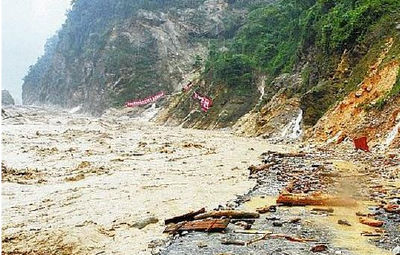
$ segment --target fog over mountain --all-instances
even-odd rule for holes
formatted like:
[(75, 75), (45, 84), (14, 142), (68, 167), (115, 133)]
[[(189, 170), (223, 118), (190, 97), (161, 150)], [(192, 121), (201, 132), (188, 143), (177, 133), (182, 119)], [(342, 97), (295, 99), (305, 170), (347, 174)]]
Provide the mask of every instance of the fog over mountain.
[(37, 59), (43, 54), (45, 45), (47, 38), (51, 37), (61, 26), (65, 19), (66, 10), (70, 7), (70, 0), (1, 0), (2, 10), (2, 78), (2, 88), (9, 90), (13, 97), (19, 102), (21, 102), (22, 79), (26, 74), (30, 65), (34, 65)]

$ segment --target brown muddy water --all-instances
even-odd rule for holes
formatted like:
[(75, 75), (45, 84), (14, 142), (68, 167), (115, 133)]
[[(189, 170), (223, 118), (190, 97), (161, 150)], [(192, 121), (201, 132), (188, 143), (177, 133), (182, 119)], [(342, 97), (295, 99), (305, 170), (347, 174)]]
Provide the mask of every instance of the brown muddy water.
[(151, 123), (124, 117), (111, 116), (100, 118), (89, 117), (61, 111), (29, 107), (4, 109), (11, 117), (2, 120), (2, 162), (6, 168), (2, 169), (2, 245), (4, 254), (20, 253), (49, 254), (151, 254), (147, 244), (153, 240), (165, 238), (162, 233), (164, 227), (163, 219), (204, 207), (212, 209), (240, 194), (246, 193), (255, 183), (248, 179), (247, 166), (259, 162), (259, 154), (268, 150), (285, 151), (287, 147), (271, 145), (262, 140), (236, 137), (225, 131), (204, 131), (158, 126)]

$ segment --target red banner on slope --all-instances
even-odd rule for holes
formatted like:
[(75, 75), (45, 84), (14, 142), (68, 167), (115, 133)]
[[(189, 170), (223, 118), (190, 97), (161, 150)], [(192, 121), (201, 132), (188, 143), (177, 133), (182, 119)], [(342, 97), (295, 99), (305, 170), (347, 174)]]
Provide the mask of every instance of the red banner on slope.
[(212, 105), (213, 102), (212, 99), (205, 96), (202, 96), (196, 92), (194, 92), (192, 96), (194, 100), (195, 99), (198, 99), (200, 103), (201, 107), (204, 112), (207, 112)]
[(165, 96), (165, 92), (163, 91), (152, 96), (146, 97), (148, 98), (133, 100), (129, 101), (125, 103), (125, 106), (128, 107), (133, 107), (137, 106), (144, 105), (154, 102), (161, 98)]
[(185, 93), (189, 91), (194, 85), (194, 83), (192, 82), (190, 82), (187, 84), (182, 88), (182, 92), (186, 92)]

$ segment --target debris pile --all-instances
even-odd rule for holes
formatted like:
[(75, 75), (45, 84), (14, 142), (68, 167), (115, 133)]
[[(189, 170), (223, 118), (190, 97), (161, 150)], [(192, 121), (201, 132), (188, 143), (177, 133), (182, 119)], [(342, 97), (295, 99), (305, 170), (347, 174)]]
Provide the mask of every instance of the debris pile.
[[(365, 254), (354, 249), (361, 244), (373, 254), (386, 254), (395, 248), (400, 236), (400, 209), (399, 162), (398, 155), (386, 155), (367, 153), (360, 151), (333, 150), (321, 147), (312, 149), (308, 148), (304, 152), (280, 153), (269, 151), (261, 155), (262, 161), (259, 165), (250, 165), (249, 170), (249, 178), (255, 179), (257, 184), (248, 194), (241, 196), (209, 212), (205, 212), (204, 208), (194, 216), (191, 211), (190, 218), (179, 217), (186, 222), (171, 226), (176, 227), (187, 227), (181, 231), (167, 231), (179, 235), (179, 245), (173, 240), (157, 254), (180, 254), (191, 251), (199, 254), (211, 251), (223, 254), (265, 254), (265, 252), (278, 252), (290, 254), (310, 254), (308, 252), (330, 254), (349, 254), (353, 251), (357, 254)], [(335, 240), (342, 235), (351, 239), (346, 243)], [(209, 234), (217, 221), (219, 225), (216, 232)], [(367, 201), (369, 206), (364, 206)]]

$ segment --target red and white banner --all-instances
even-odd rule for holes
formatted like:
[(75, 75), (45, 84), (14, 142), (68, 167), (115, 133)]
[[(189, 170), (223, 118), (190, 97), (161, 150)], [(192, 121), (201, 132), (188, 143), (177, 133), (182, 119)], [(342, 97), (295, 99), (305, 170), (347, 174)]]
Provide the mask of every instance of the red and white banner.
[(205, 96), (202, 96), (200, 95), (196, 92), (194, 92), (192, 96), (194, 100), (195, 99), (198, 99), (200, 103), (201, 107), (204, 112), (207, 112), (212, 105), (212, 99)]
[(187, 92), (193, 87), (194, 83), (192, 82), (189, 83), (182, 88), (182, 91), (186, 93)]
[(133, 107), (137, 106), (144, 105), (154, 102), (161, 98), (165, 96), (165, 92), (163, 91), (157, 94), (143, 99), (139, 99), (126, 102), (125, 105), (127, 107)]

